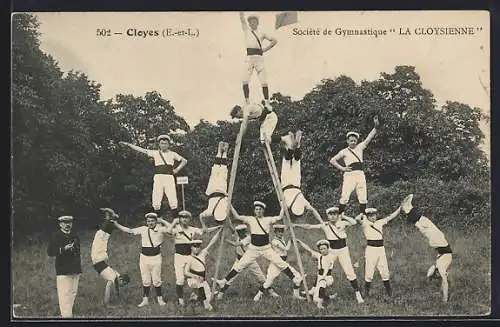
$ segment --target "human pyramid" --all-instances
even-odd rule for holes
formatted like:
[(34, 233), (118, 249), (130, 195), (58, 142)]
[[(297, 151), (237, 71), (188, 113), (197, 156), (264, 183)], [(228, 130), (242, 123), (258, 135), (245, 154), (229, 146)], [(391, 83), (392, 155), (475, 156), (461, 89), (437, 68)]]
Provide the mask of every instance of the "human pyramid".
[[(212, 301), (224, 299), (226, 292), (240, 272), (247, 269), (261, 285), (253, 299), (256, 303), (264, 296), (281, 297), (272, 285), (281, 272), (292, 281), (294, 299), (312, 301), (321, 309), (335, 298), (333, 274), (334, 264), (338, 261), (353, 290), (357, 303), (364, 303), (347, 244), (347, 227), (360, 224), (366, 240), (364, 297), (369, 296), (375, 268), (379, 271), (387, 296), (392, 296), (388, 263), (383, 241), (383, 227), (403, 211), (408, 218), (427, 239), (430, 246), (437, 250), (437, 259), (427, 272), (429, 278), (440, 278), (444, 302), (448, 300), (447, 270), (452, 260), (452, 251), (442, 232), (412, 204), (413, 194), (408, 195), (397, 209), (386, 217), (379, 219), (376, 208), (367, 208), (367, 191), (365, 175), (363, 171), (363, 152), (375, 135), (380, 124), (378, 118), (374, 117), (374, 127), (362, 142), (357, 132), (347, 132), (347, 147), (331, 158), (330, 163), (343, 173), (342, 190), (339, 205), (326, 209), (326, 222), (306, 198), (301, 189), (302, 131), (298, 131), (279, 136), (273, 134), (279, 119), (270, 104), (263, 54), (278, 42), (258, 30), (259, 16), (239, 14), (247, 48), (247, 65), (243, 82), (244, 106), (235, 106), (231, 112), (231, 117), (243, 119), (235, 146), (230, 176), (228, 170), (229, 143), (220, 140), (205, 194), (208, 198), (207, 208), (198, 215), (202, 228), (190, 226), (192, 215), (188, 210), (178, 210), (175, 175), (187, 164), (187, 160), (169, 148), (171, 140), (168, 135), (157, 136), (159, 150), (148, 150), (126, 142), (119, 142), (154, 159), (155, 169), (152, 194), (153, 212), (146, 213), (144, 226), (131, 228), (121, 225), (113, 209), (103, 207), (104, 220), (94, 239), (91, 252), (92, 262), (97, 273), (107, 281), (104, 302), (109, 303), (111, 292), (130, 280), (127, 274), (121, 275), (107, 264), (107, 248), (109, 237), (115, 227), (124, 232), (141, 236), (140, 270), (144, 295), (138, 307), (149, 305), (151, 286), (155, 288), (156, 302), (161, 306), (166, 304), (162, 292), (161, 266), (162, 262), (161, 248), (165, 235), (173, 236), (175, 250), (174, 259), (177, 305), (185, 306), (184, 291), (185, 282), (193, 291), (189, 299), (201, 303), (207, 311), (213, 310)], [(257, 120), (260, 125), (259, 145), (263, 149), (281, 209), (278, 216), (265, 216), (266, 204), (262, 201), (253, 201), (253, 216), (240, 215), (231, 204), (241, 144), (249, 120)], [(308, 288), (299, 246), (317, 260), (316, 279), (312, 287)], [(248, 82), (253, 72), (257, 72), (262, 88), (264, 99), (261, 104), (250, 103)], [(219, 269), (222, 253), (229, 245), (235, 248), (236, 260), (225, 277), (219, 279)], [(294, 228), (322, 230), (324, 235), (312, 246), (295, 237)], [(359, 214), (353, 219), (344, 213), (353, 191), (359, 201)], [(282, 150), (281, 172), (278, 176), (270, 146), (274, 142), (279, 142)], [(291, 218), (302, 216), (309, 211), (318, 224), (295, 224)], [(163, 218), (167, 216), (161, 207), (164, 194), (167, 198), (173, 219), (169, 222)], [(220, 244), (215, 263), (207, 262), (207, 255), (216, 243)], [(294, 268), (287, 261), (288, 253), (293, 247), (299, 268)], [(262, 257), (270, 263), (265, 275), (256, 261)], [(207, 274), (213, 264), (215, 268), (212, 288), (208, 282)], [(214, 232), (210, 240), (205, 247), (200, 236)], [(235, 234), (235, 239), (225, 237), (223, 231), (226, 226)], [(71, 219), (64, 215), (59, 219), (62, 225)], [(271, 42), (267, 47), (261, 47), (264, 40)], [(215, 226), (207, 227), (207, 221), (215, 222)], [(232, 220), (237, 220), (242, 223), (234, 226)]]

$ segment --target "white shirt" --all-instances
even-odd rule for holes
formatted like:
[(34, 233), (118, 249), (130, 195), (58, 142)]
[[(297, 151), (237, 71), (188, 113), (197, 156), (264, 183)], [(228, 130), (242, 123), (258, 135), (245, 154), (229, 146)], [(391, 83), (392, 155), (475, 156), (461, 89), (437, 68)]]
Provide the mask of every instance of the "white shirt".
[(243, 256), (244, 252), (247, 250), (251, 242), (251, 238), (249, 234), (242, 239), (239, 240), (239, 245), (240, 246), (236, 247), (236, 254), (240, 256)]
[(444, 247), (449, 245), (443, 233), (433, 224), (431, 220), (423, 216), (414, 224), (418, 229), (428, 240), (430, 246), (434, 248), (437, 247)]
[(271, 245), (274, 251), (280, 256), (287, 256), (288, 250), (286, 247), (286, 243), (282, 240), (278, 238), (274, 238), (271, 242)]
[(258, 218), (254, 216), (240, 216), (241, 220), (246, 223), (249, 227), (250, 233), (256, 235), (264, 235), (269, 234), (271, 226), (278, 221), (283, 218), (280, 216), (264, 217)]
[(345, 232), (346, 227), (350, 226), (352, 225), (348, 222), (343, 220), (340, 220), (335, 223), (328, 222), (324, 222), (321, 226), (325, 234), (327, 240), (331, 240), (346, 239), (347, 237), (346, 230)]
[[(167, 233), (167, 228), (157, 224), (154, 229), (150, 229), (150, 228), (146, 226), (141, 226), (136, 228), (130, 229), (134, 235), (141, 235), (141, 241), (142, 247), (156, 247), (160, 246), (163, 242), (164, 238), (164, 234)], [(151, 242), (150, 240), (151, 237)]]
[(175, 160), (176, 161), (180, 161), (184, 158), (180, 156), (180, 155), (173, 151), (168, 150), (167, 152), (161, 152), (161, 154), (165, 160), (165, 163), (163, 160), (161, 156), (160, 155), (160, 150), (147, 150), (147, 154), (154, 159), (155, 166), (166, 165), (164, 164), (170, 165), (174, 165)]
[(323, 269), (324, 269), (323, 272), (325, 275), (328, 270), (333, 269), (334, 263), (335, 262), (334, 258), (330, 253), (326, 255), (322, 255), (322, 254), (316, 251), (312, 251), (312, 256), (317, 259), (317, 266), (318, 270)]
[(382, 240), (383, 238), (383, 226), (387, 224), (388, 220), (385, 218), (379, 219), (374, 222), (371, 222), (366, 218), (362, 220), (361, 225), (366, 239), (369, 240)]
[(200, 229), (192, 226), (188, 226), (188, 227), (184, 229), (181, 225), (176, 225), (172, 230), (172, 234), (174, 237), (174, 243), (177, 244), (189, 244), (193, 239), (195, 235), (202, 235), (203, 231)]
[(110, 235), (102, 230), (98, 230), (95, 235), (93, 241), (91, 249), (91, 259), (93, 264), (97, 263), (98, 262), (107, 260), (108, 258), (107, 250), (108, 242)]
[[(345, 166), (348, 166), (353, 163), (358, 162), (363, 162), (363, 152), (367, 145), (363, 142), (361, 142), (356, 145), (354, 149), (349, 148), (345, 148), (340, 151), (339, 151), (337, 155), (339, 159), (343, 159), (344, 161)], [(352, 153), (355, 152), (356, 156)], [(357, 156), (358, 158), (355, 157)]]

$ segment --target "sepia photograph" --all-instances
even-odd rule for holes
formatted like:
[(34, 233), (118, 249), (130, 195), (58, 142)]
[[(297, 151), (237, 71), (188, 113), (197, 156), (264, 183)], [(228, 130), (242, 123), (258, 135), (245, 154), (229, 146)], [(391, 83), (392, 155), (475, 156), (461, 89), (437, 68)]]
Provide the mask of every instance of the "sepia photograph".
[(491, 312), (490, 12), (486, 11), (428, 11), (312, 11), (112, 12), (14, 12), (11, 16), (11, 320), (218, 319), (424, 317), (487, 317)]

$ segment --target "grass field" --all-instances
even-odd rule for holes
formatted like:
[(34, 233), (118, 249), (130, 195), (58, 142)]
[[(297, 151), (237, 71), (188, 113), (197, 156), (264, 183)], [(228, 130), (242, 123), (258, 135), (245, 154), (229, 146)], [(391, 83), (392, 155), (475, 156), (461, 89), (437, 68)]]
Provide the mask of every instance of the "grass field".
[[(291, 299), (292, 285), (286, 276), (281, 275), (275, 282), (274, 288), (282, 295), (282, 299), (266, 298), (255, 304), (252, 299), (259, 286), (248, 273), (243, 272), (234, 283), (222, 301), (213, 300), (215, 311), (207, 312), (201, 307), (178, 308), (175, 304), (175, 279), (173, 271), (173, 240), (169, 239), (163, 245), (163, 284), (167, 306), (161, 308), (155, 303), (143, 308), (136, 307), (143, 295), (139, 270), (139, 238), (117, 231), (111, 236), (109, 245), (110, 265), (121, 272), (129, 272), (132, 282), (122, 290), (120, 299), (114, 299), (115, 308), (106, 308), (101, 305), (105, 283), (93, 270), (90, 259), (90, 247), (94, 232), (89, 231), (81, 232), (83, 273), (80, 279), (79, 289), (74, 308), (75, 318), (192, 317), (318, 317), (323, 316), (346, 317), (401, 316), (434, 316), (438, 315), (461, 316), (487, 315), (490, 311), (491, 293), (490, 258), (491, 238), (489, 229), (472, 234), (454, 230), (441, 226), (454, 252), (450, 272), (450, 299), (448, 304), (442, 304), (438, 281), (427, 282), (426, 271), (435, 258), (435, 252), (430, 248), (415, 227), (405, 225), (401, 218), (397, 218), (385, 228), (385, 241), (393, 289), (393, 298), (389, 301), (384, 300), (383, 286), (377, 272), (373, 282), (371, 295), (361, 306), (356, 303), (353, 292), (338, 263), (335, 267), (333, 291), (339, 294), (325, 310), (319, 311), (314, 304)], [(56, 288), (54, 262), (46, 253), (46, 239), (31, 238), (14, 244), (12, 250), (12, 303), (16, 304), (14, 316), (21, 318), (42, 318), (57, 317), (59, 313)], [(348, 243), (353, 263), (358, 261), (359, 267), (355, 270), (362, 287), (364, 278), (364, 240), (359, 226), (352, 226), (348, 232)], [(314, 277), (316, 265), (307, 252), (300, 251), (310, 287)], [(297, 229), (295, 235), (311, 245), (323, 236), (321, 231), (308, 231)], [(228, 246), (224, 251), (220, 275), (226, 275), (235, 258), (233, 248)], [(208, 259), (208, 277), (215, 273), (216, 245)], [(289, 263), (299, 269), (292, 249), (289, 256)], [(187, 300), (190, 291), (186, 285), (184, 293)], [(267, 270), (267, 264), (262, 263), (263, 268)]]

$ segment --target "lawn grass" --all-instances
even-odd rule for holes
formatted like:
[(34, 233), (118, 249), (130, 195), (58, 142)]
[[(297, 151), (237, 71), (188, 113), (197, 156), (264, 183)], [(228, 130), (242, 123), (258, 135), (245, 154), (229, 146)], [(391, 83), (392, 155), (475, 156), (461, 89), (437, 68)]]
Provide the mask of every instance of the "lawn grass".
[[(115, 299), (116, 308), (107, 308), (101, 305), (105, 283), (92, 268), (90, 257), (90, 248), (94, 233), (90, 231), (80, 231), (83, 272), (80, 279), (78, 295), (74, 307), (75, 318), (133, 318), (157, 317), (166, 318), (189, 317), (359, 317), (391, 316), (475, 316), (489, 314), (491, 297), (490, 257), (491, 240), (490, 230), (478, 231), (471, 234), (441, 226), (454, 252), (452, 265), (449, 272), (450, 284), (450, 303), (442, 303), (438, 282), (427, 282), (426, 271), (435, 258), (435, 252), (429, 248), (425, 240), (414, 227), (396, 219), (385, 228), (385, 241), (393, 290), (393, 298), (388, 301), (384, 300), (384, 291), (379, 275), (375, 274), (370, 298), (365, 299), (365, 304), (357, 305), (354, 294), (338, 263), (335, 267), (333, 292), (337, 292), (338, 296), (325, 310), (319, 311), (314, 304), (291, 299), (292, 285), (286, 276), (280, 275), (273, 286), (283, 297), (278, 299), (264, 297), (260, 303), (254, 303), (252, 299), (259, 286), (250, 274), (243, 272), (228, 291), (223, 300), (213, 302), (215, 310), (208, 313), (201, 307), (178, 308), (175, 304), (175, 278), (173, 270), (173, 242), (169, 237), (162, 248), (163, 261), (162, 276), (167, 307), (160, 307), (155, 303), (143, 308), (136, 307), (143, 296), (139, 269), (139, 238), (117, 231), (110, 237), (109, 264), (120, 272), (128, 272), (132, 282), (122, 290), (120, 299)], [(18, 304), (13, 315), (20, 318), (51, 318), (59, 315), (55, 278), (54, 260), (46, 255), (46, 239), (35, 237), (14, 243), (11, 256), (12, 284), (12, 303)], [(364, 240), (359, 226), (352, 226), (348, 231), (348, 243), (353, 263), (358, 262), (359, 267), (355, 269), (361, 287), (364, 279)], [(227, 273), (235, 259), (233, 247), (228, 246), (224, 251), (220, 271), (221, 277)], [(311, 245), (324, 236), (321, 231), (308, 231), (296, 229), (296, 236)], [(310, 288), (314, 278), (316, 263), (306, 252), (301, 252)], [(208, 277), (215, 273), (216, 245), (208, 259)], [(289, 263), (299, 269), (292, 249), (289, 254)], [(185, 285), (185, 298), (189, 296), (191, 290)], [(268, 263), (260, 262), (264, 272)]]

